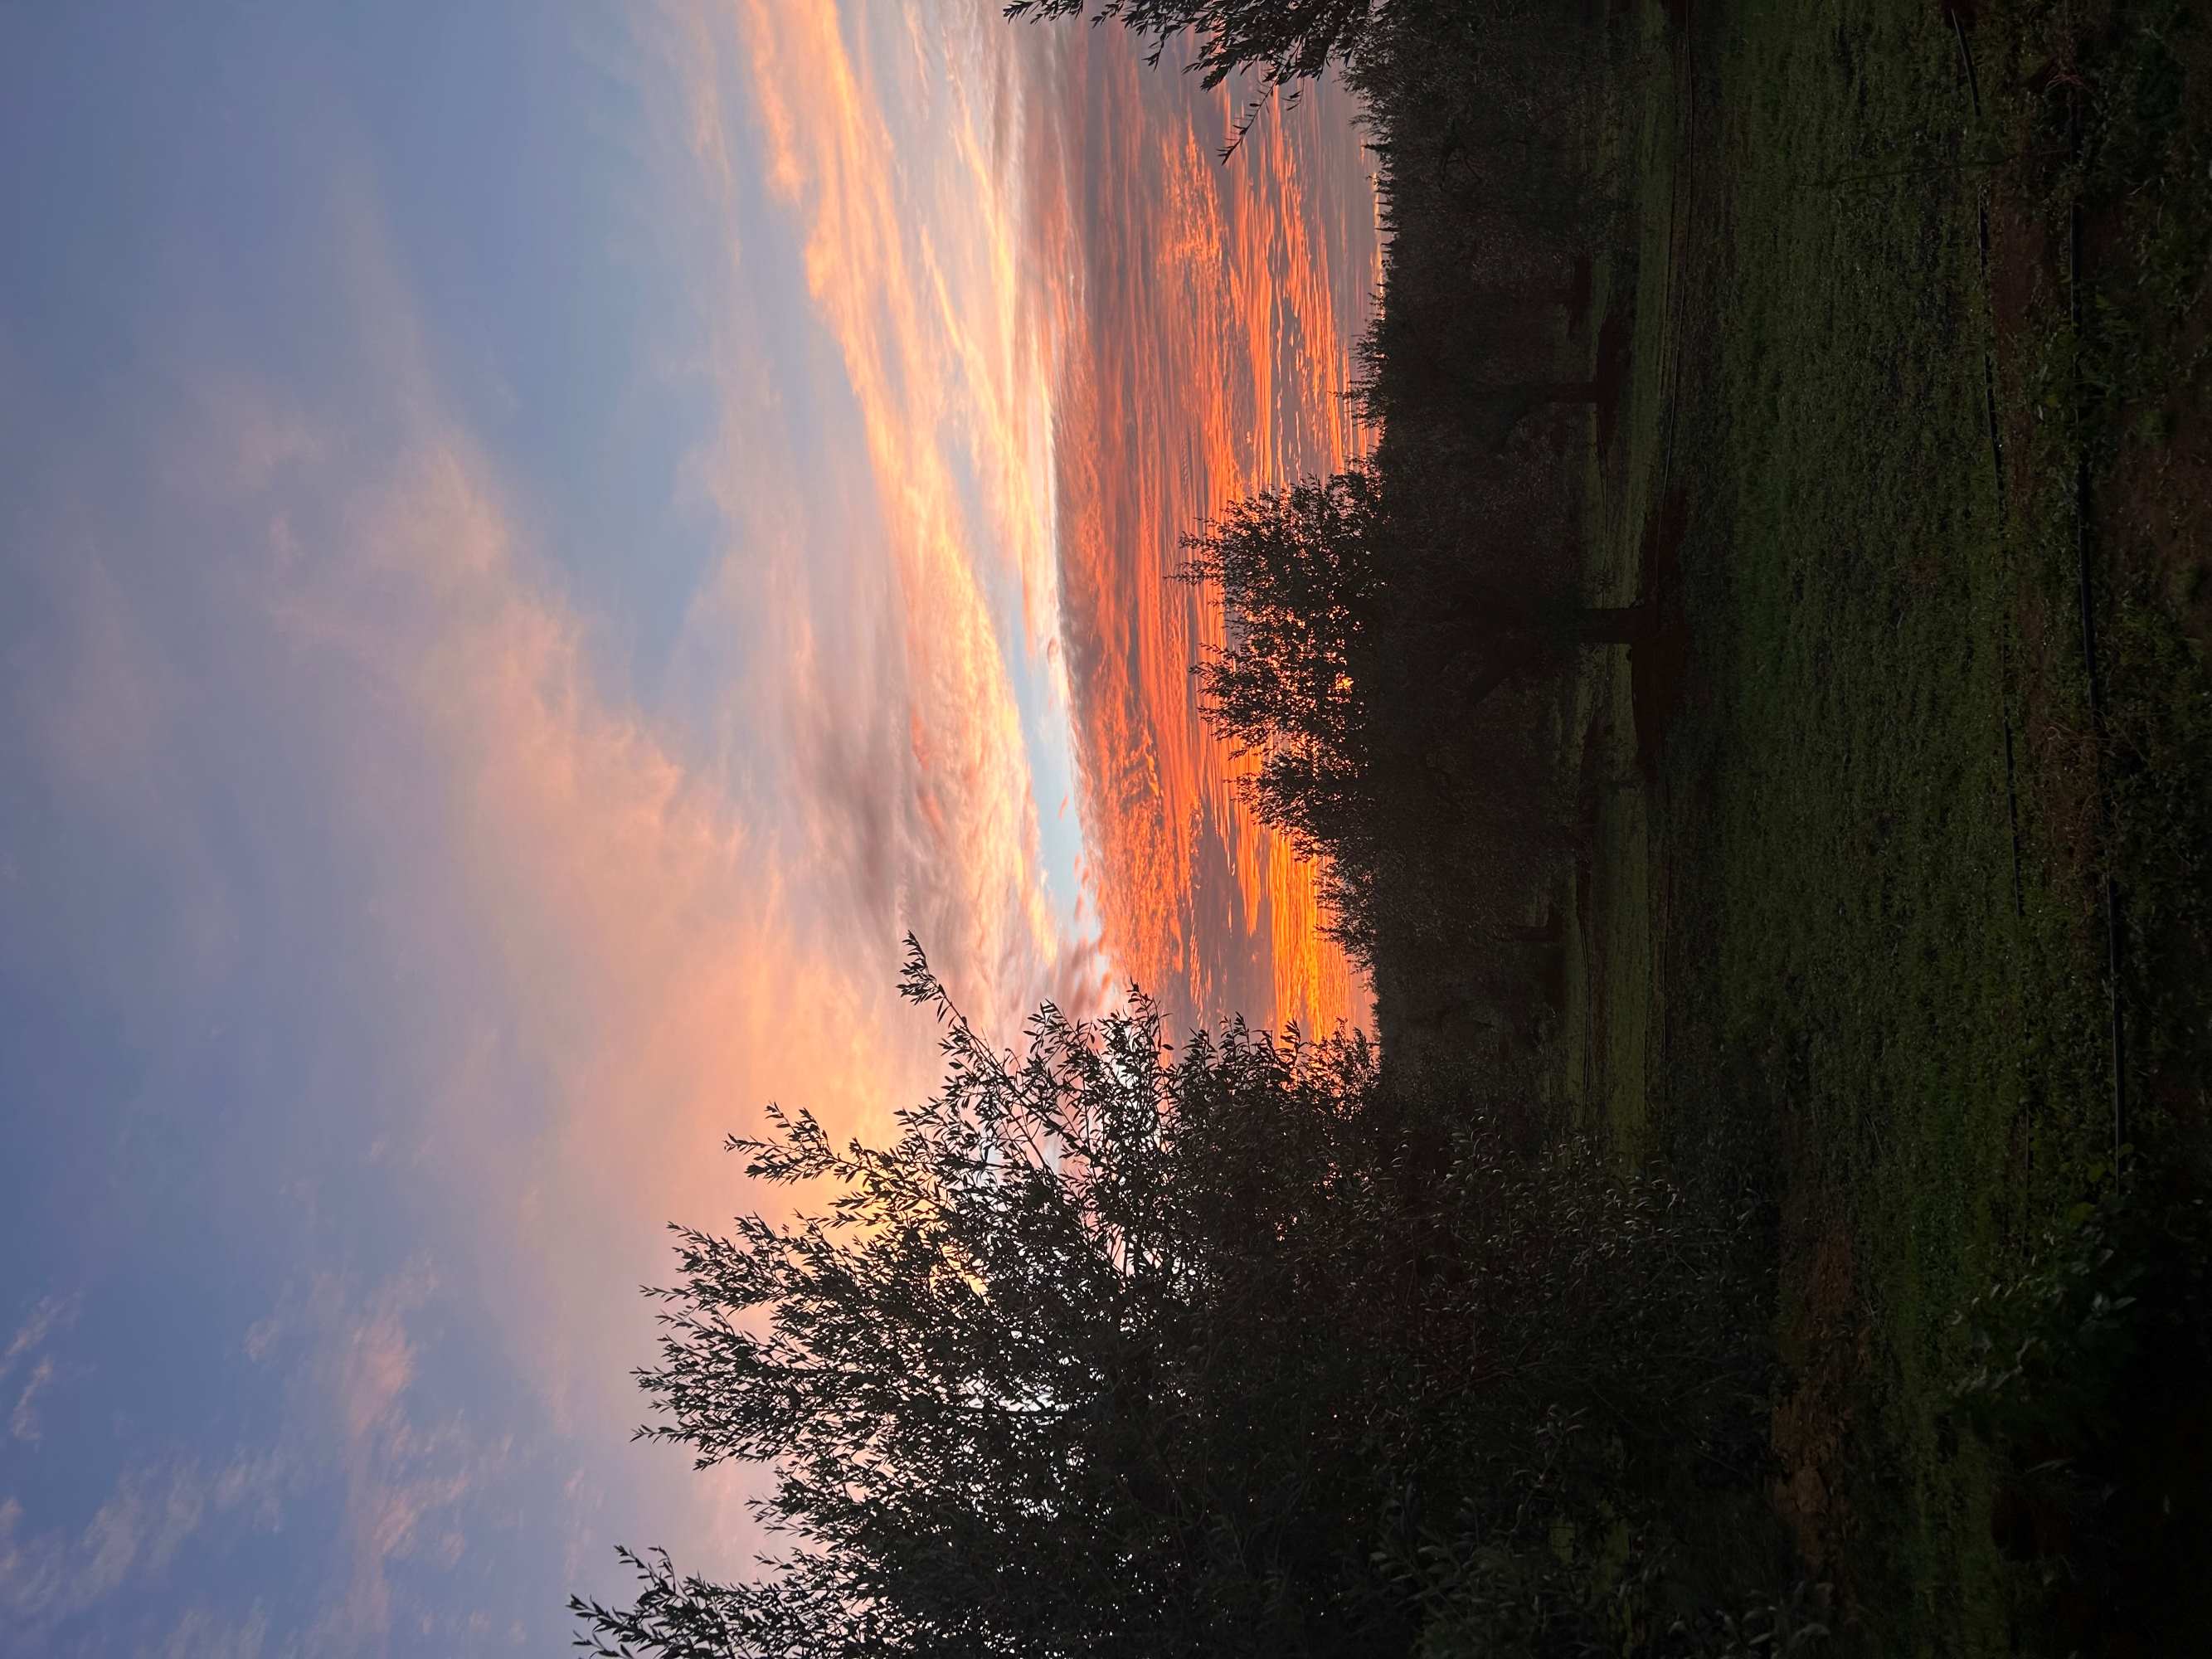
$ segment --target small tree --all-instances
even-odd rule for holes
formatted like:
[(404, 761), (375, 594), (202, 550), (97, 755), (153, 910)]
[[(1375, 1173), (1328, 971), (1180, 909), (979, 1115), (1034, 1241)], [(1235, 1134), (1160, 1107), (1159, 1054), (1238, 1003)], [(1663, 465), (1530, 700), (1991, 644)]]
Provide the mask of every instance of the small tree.
[(1577, 647), (1637, 642), (1652, 628), (1650, 605), (1589, 606), (1573, 596), (1573, 547), (1530, 549), (1500, 520), (1485, 526), (1494, 545), (1436, 545), (1460, 527), (1463, 514), (1411, 513), (1397, 504), (1388, 514), (1376, 476), (1358, 467), (1323, 481), (1310, 479), (1236, 502), (1187, 540), (1183, 579), (1219, 586), (1229, 640), (1197, 665), (1205, 714), (1239, 750), (1260, 761), (1250, 787), (1261, 813), (1316, 853), (1340, 849), (1370, 801), (1369, 781), (1382, 739), (1422, 747), (1438, 720), (1461, 722), (1498, 692), (1566, 660)]
[(1310, 479), (1236, 502), (1185, 541), (1184, 580), (1217, 585), (1224, 607), (1229, 642), (1196, 664), (1205, 713), (1237, 750), (1259, 760), (1249, 787), (1260, 812), (1315, 855), (1339, 846), (1364, 806), (1367, 751), (1366, 651), (1382, 600), (1379, 491), (1371, 475), (1356, 468), (1324, 481)]

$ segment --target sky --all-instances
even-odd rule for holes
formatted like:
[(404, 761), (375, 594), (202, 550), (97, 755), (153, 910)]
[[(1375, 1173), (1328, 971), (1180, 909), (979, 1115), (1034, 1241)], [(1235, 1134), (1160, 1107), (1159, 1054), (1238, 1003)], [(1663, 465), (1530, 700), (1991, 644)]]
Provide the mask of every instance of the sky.
[(565, 1650), (568, 1591), (619, 1592), (612, 1544), (661, 1545), (710, 1575), (747, 1570), (746, 1476), (631, 1441), (672, 1218), (709, 1225), (760, 1203), (720, 1144), (778, 1100), (866, 1136), (932, 1086), (934, 1030), (894, 995), (902, 936), (914, 933), (975, 1023), (1010, 1038), (1040, 1000), (1094, 1010), (1136, 981), (1181, 1024), (1236, 1013), (1315, 1029), (1366, 1018), (1365, 991), (1319, 932), (1313, 874), (1248, 815), (1194, 707), (1189, 665), (1222, 631), (1215, 601), (1172, 580), (1178, 535), (1231, 496), (1358, 452), (1341, 389), (1378, 273), (1370, 161), (1335, 88), (1263, 121), (1224, 167), (1235, 93), (1145, 64), (1118, 31), (1008, 27), (988, 0), (0, 7), (0, 1652), (226, 1658)]

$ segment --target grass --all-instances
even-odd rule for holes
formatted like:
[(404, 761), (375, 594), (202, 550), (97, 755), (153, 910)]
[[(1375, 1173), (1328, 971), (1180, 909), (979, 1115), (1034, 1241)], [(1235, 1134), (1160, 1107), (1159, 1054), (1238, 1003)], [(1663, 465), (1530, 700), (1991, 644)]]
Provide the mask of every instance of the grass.
[[(1633, 690), (1624, 653), (1590, 653), (1571, 685), (1560, 725), (1567, 770), (1581, 777), (1594, 854), (1565, 904), (1571, 930), (1594, 945), (1570, 960), (1558, 1085), (1583, 1127), (1604, 1123), (1624, 1159), (1643, 1156), (1644, 1105), (1648, 1097), (1653, 976), (1649, 804), (1638, 785)], [(1635, 19), (1646, 56), (1632, 80), (1606, 89), (1620, 118), (1606, 131), (1614, 151), (1599, 160), (1637, 181), (1633, 246), (1596, 264), (1591, 312), (1569, 348), (1580, 358), (1567, 373), (1595, 370), (1598, 341), (1610, 325), (1634, 332), (1637, 366), (1647, 371), (1677, 361), (1674, 336), (1680, 298), (1673, 288), (1676, 161), (1683, 149), (1686, 98), (1662, 15), (1655, 7)], [(1632, 373), (1617, 413), (1601, 433), (1594, 421), (1589, 471), (1584, 590), (1599, 604), (1629, 604), (1639, 596), (1642, 532), (1662, 491), (1668, 387), (1665, 373)]]
[[(1782, 1249), (1776, 1496), (1814, 1575), (1833, 1582), (1854, 1642), (1879, 1654), (2063, 1650), (2099, 1624), (2066, 1577), (2094, 1549), (2021, 1482), (2019, 1449), (1961, 1428), (1954, 1404), (1978, 1357), (1968, 1307), (2112, 1187), (2109, 1034), (2097, 875), (2115, 871), (2130, 896), (2138, 1043), (2160, 1058), (2166, 1144), (2189, 1139), (2189, 1065), (2203, 1047), (2202, 969), (2211, 702), (2203, 696), (2203, 543), (2189, 529), (2209, 478), (2175, 448), (2203, 410), (2180, 392), (2203, 359), (2201, 201), (2179, 184), (2147, 209), (2144, 179), (2180, 176), (2191, 46), (2122, 27), (2095, 107), (2104, 162), (1986, 165), (2054, 141), (2033, 59), (2068, 51), (2094, 21), (1984, 10), (1973, 38), (1985, 107), (1975, 112), (1954, 26), (1935, 3), (1738, 3), (1701, 6), (1631, 125), (1641, 215), (1635, 256), (1604, 273), (1600, 305), (1633, 317), (1635, 365), (1610, 447), (1595, 457), (1588, 583), (1609, 599), (1654, 580), (1640, 556), (1670, 495), (1686, 516), (1677, 603), (1693, 650), (1686, 698), (1642, 784), (1597, 793), (1594, 864), (1578, 890), (1561, 1087), (1629, 1156), (1747, 1173), (1776, 1195)], [(1603, 660), (1580, 677), (1564, 723), (1587, 780), (1633, 774), (1638, 712), (1627, 664)], [(2073, 459), (2092, 459), (2112, 703), (2100, 751), (2074, 619)], [(2100, 300), (2076, 335), (2047, 234), (2069, 193), (2092, 200)], [(1990, 441), (1990, 365), (2008, 458), (2002, 489)], [(1984, 209), (1997, 228), (1996, 288), (1980, 252)], [(2103, 780), (2118, 804), (2109, 832), (2098, 812)]]

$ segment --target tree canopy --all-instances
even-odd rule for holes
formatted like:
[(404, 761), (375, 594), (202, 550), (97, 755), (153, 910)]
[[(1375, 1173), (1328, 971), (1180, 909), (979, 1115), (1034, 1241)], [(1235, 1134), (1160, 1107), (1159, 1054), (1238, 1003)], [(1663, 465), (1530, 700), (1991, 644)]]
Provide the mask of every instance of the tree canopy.
[(731, 1140), (754, 1179), (787, 1188), (827, 1183), (836, 1194), (822, 1212), (786, 1225), (749, 1215), (726, 1237), (679, 1228), (681, 1285), (665, 1291), (661, 1361), (639, 1375), (661, 1419), (643, 1434), (689, 1447), (702, 1466), (733, 1459), (770, 1464), (774, 1492), (754, 1507), (769, 1535), (789, 1541), (760, 1581), (722, 1586), (678, 1577), (665, 1558), (631, 1555), (641, 1591), (629, 1609), (577, 1604), (602, 1651), (732, 1655), (1222, 1653), (1245, 1650), (1261, 1632), (1341, 1625), (1322, 1555), (1365, 1530), (1337, 1487), (1350, 1478), (1326, 1449), (1328, 1406), (1344, 1393), (1313, 1374), (1351, 1361), (1300, 1310), (1323, 1270), (1309, 1230), (1339, 1183), (1365, 1179), (1346, 1146), (1374, 1063), (1364, 1042), (1280, 1042), (1237, 1025), (1171, 1050), (1149, 1002), (1093, 1025), (1042, 1009), (1018, 1062), (978, 1038), (914, 948), (902, 989), (944, 1021), (945, 1084), (884, 1147), (835, 1146), (811, 1114), (770, 1111), (766, 1137)]
[(1362, 799), (1367, 720), (1365, 647), (1382, 604), (1379, 492), (1370, 474), (1355, 468), (1325, 480), (1309, 479), (1237, 501), (1185, 540), (1184, 580), (1218, 586), (1225, 613), (1228, 641), (1197, 664), (1203, 709), (1234, 747), (1260, 762), (1250, 787), (1261, 813), (1315, 851), (1336, 838)]

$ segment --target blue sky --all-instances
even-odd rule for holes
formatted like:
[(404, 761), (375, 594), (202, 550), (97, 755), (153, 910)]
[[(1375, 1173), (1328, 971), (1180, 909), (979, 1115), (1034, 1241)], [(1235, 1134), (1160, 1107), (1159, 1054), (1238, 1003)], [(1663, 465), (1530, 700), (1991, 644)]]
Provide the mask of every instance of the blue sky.
[[(1042, 996), (1081, 1006), (1126, 975), (1165, 980), (1188, 1014), (1348, 1006), (1343, 976), (1317, 981), (1309, 881), (1236, 808), (1188, 704), (1183, 668), (1207, 618), (1158, 579), (1176, 530), (1227, 487), (1346, 453), (1330, 388), (1372, 279), (1372, 193), (1340, 105), (1306, 106), (1233, 177), (1194, 170), (1227, 106), (1136, 66), (1121, 40), (1007, 28), (987, 3), (563, 6), (9, 6), (0, 18), (0, 1627), (23, 1652), (258, 1656), (559, 1649), (569, 1589), (616, 1590), (612, 1543), (668, 1543), (688, 1566), (736, 1572), (751, 1550), (744, 1479), (628, 1442), (667, 1218), (711, 1222), (748, 1201), (720, 1138), (777, 1097), (865, 1133), (929, 1084), (931, 1044), (892, 996), (900, 935), (917, 932), (972, 1012), (1007, 1030)], [(1149, 796), (1115, 769), (1133, 747), (1148, 756)]]

